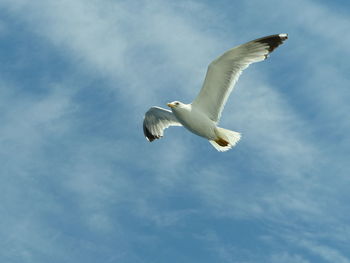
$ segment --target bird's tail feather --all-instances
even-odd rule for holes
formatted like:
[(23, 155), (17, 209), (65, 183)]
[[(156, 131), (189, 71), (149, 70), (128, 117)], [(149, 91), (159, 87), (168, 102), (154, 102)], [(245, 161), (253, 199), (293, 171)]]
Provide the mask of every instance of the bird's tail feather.
[(218, 127), (217, 126), (215, 132), (217, 136), (217, 139), (213, 140), (209, 140), (209, 141), (218, 151), (223, 152), (228, 150), (235, 146), (240, 139), (241, 138), (241, 134), (237, 132)]

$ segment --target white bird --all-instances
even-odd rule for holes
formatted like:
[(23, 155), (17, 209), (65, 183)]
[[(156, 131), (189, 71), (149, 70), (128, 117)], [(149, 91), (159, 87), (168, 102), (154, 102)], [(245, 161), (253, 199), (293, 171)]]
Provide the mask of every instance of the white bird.
[(151, 107), (146, 113), (144, 118), (143, 127), (145, 137), (151, 142), (156, 139), (163, 137), (163, 131), (170, 126), (183, 126), (193, 133), (205, 138), (219, 151), (226, 151), (232, 148), (239, 141), (241, 137), (240, 133), (233, 131), (221, 128), (217, 126), (221, 116), (222, 111), (229, 95), (243, 70), (247, 68), (250, 64), (266, 59), (271, 52), (280, 45), (288, 38), (288, 34), (277, 34), (257, 39), (230, 49), (216, 59), (209, 65), (203, 86), (199, 94), (191, 104), (185, 104), (176, 100), (167, 104), (171, 109), (171, 111), (158, 107)]

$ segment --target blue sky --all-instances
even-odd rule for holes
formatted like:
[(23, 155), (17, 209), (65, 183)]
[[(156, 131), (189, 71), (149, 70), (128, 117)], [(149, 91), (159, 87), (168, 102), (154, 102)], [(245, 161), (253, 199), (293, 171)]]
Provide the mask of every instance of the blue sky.
[[(350, 262), (350, 209), (349, 205), (350, 107), (349, 50), (350, 4), (345, 1), (276, 0), (262, 1), (152, 1), (78, 0), (47, 1), (1, 0), (0, 5), (0, 133), (1, 183), (0, 262), (105, 262), (142, 263), (146, 262), (303, 263)], [(220, 126), (243, 133), (242, 141), (229, 152), (219, 153), (206, 141), (178, 127), (166, 130), (165, 138), (151, 144), (146, 141), (142, 132), (143, 113), (153, 105), (163, 106), (174, 99), (190, 103), (199, 91), (209, 63), (227, 49), (253, 39), (274, 33), (288, 33), (290, 38), (265, 61), (251, 66), (243, 73), (224, 110)]]

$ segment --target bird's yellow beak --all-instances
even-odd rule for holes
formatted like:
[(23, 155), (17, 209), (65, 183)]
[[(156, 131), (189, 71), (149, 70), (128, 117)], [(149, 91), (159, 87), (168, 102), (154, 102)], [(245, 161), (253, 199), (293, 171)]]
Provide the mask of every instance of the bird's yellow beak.
[(167, 106), (171, 108), (174, 108), (176, 106), (174, 104), (170, 103), (168, 103)]

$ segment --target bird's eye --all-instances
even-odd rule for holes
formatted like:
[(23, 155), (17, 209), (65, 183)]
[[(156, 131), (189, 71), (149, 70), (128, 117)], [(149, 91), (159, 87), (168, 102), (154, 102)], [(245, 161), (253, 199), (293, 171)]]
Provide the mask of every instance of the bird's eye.
[(179, 104), (179, 102), (177, 102), (174, 104), (178, 106)]

